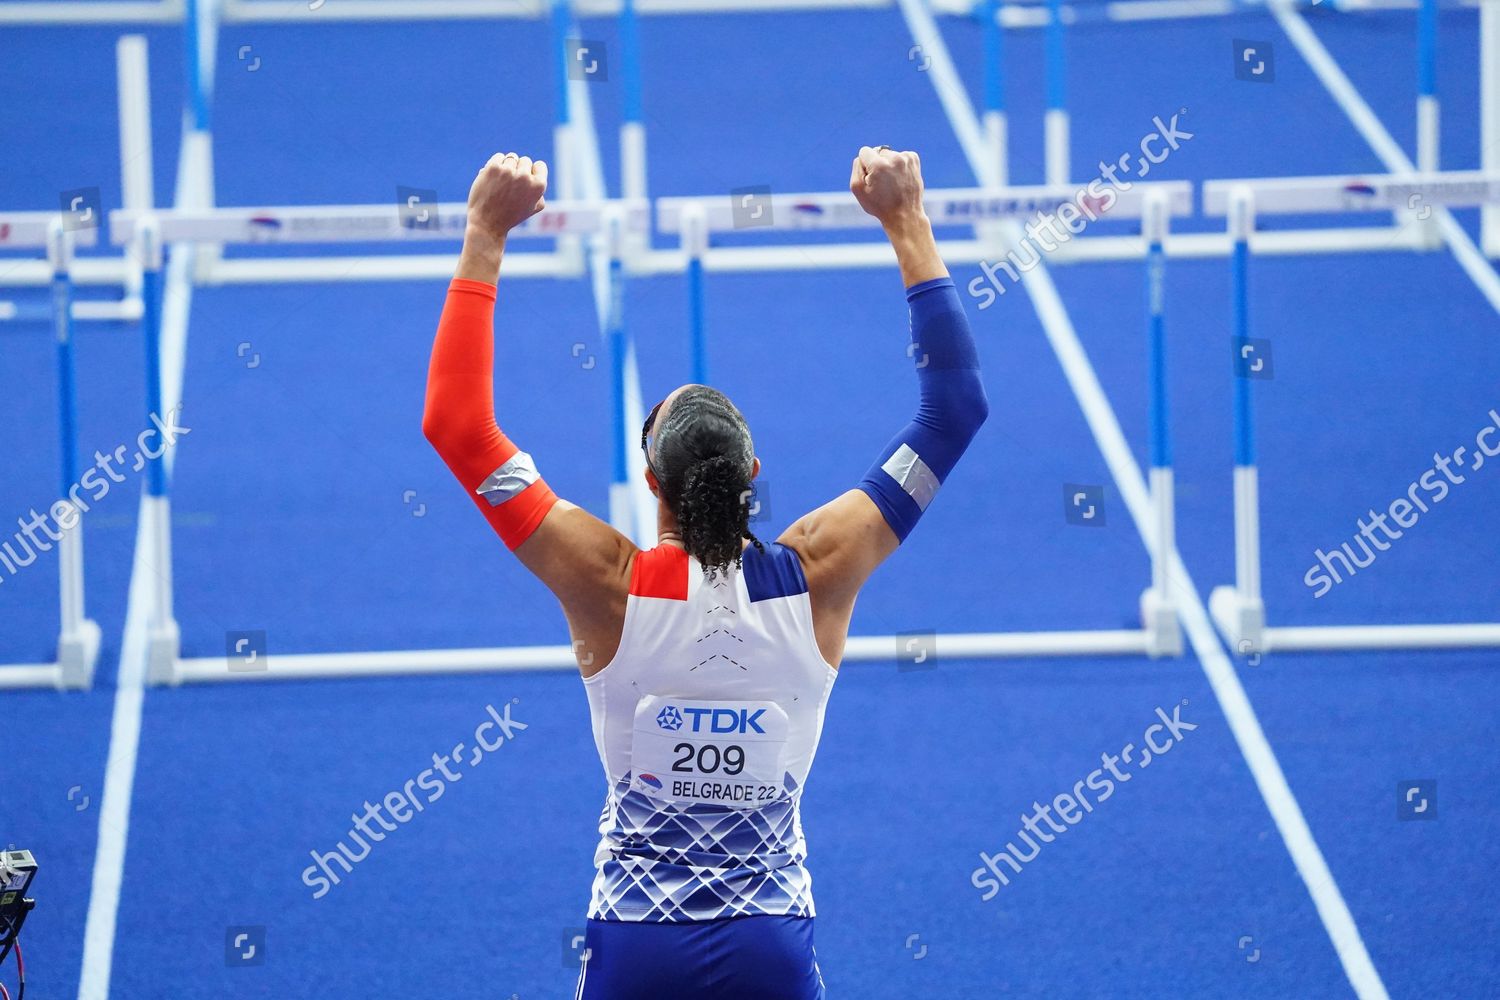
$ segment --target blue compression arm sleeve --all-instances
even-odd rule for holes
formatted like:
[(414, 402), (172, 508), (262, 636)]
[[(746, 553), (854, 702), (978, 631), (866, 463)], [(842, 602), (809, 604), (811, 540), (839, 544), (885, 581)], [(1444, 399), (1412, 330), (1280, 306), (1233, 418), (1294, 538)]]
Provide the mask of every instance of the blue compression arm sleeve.
[(920, 400), (916, 416), (890, 443), (858, 487), (872, 498), (899, 539), (904, 541), (987, 417), (988, 403), (981, 379), (974, 338), (952, 279), (944, 276), (907, 288), (913, 344), (911, 350), (918, 376)]

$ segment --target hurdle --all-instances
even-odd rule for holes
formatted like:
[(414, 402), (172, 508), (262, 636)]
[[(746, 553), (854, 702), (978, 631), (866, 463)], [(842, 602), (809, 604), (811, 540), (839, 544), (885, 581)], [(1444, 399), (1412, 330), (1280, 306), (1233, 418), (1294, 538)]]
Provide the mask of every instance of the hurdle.
[[(1192, 215), (1193, 191), (1189, 182), (1141, 182), (1117, 193), (1117, 199), (1101, 216), (1114, 220), (1140, 219), (1146, 254), (1147, 343), (1149, 366), (1149, 413), (1152, 462), (1151, 485), (1157, 530), (1151, 548), (1152, 580), (1139, 601), (1143, 625), (1139, 630), (1067, 631), (1028, 634), (1023, 641), (1006, 632), (965, 636), (965, 655), (984, 657), (1121, 653), (1171, 657), (1181, 651), (1181, 635), (1171, 595), (1171, 558), (1175, 543), (1164, 337), (1164, 245), (1170, 217)], [(696, 359), (706, 352), (706, 333), (702, 326), (702, 263), (713, 233), (817, 230), (876, 230), (880, 226), (847, 191), (763, 196), (766, 200), (752, 205), (733, 197), (670, 197), (656, 199), (658, 231), (677, 235), (698, 281), (690, 284), (693, 354)], [(932, 190), (924, 192), (924, 207), (935, 228), (965, 225), (984, 226), (1057, 212), (1065, 204), (1077, 211), (1080, 192), (1069, 187), (1047, 186)], [(887, 244), (867, 243), (867, 247), (893, 266), (896, 257)]]
[[(467, 207), (459, 202), (420, 206), (372, 205), (235, 208), (220, 207), (141, 211), (122, 209), (110, 212), (110, 240), (117, 246), (128, 247), (144, 267), (143, 298), (148, 420), (162, 413), (162, 294), (165, 245), (228, 246), (238, 244), (342, 244), (456, 241), (463, 237)], [(146, 516), (153, 541), (155, 574), (150, 630), (150, 677), (157, 684), (193, 679), (195, 671), (225, 672), (223, 658), (200, 661), (180, 659), (180, 630), (174, 615), (170, 538), (170, 481), (165, 454), (152, 459), (148, 467)], [(644, 226), (647, 211), (644, 205), (555, 202), (511, 233), (512, 239), (573, 237), (605, 231), (615, 217), (624, 225)], [(530, 267), (530, 273), (569, 276), (572, 267), (550, 254), (516, 254), (506, 261), (544, 258)], [(414, 654), (370, 654), (373, 658), (406, 656), (413, 661), (433, 658), (434, 653)], [(278, 668), (301, 659), (325, 659), (277, 655)]]
[[(142, 110), (149, 108), (147, 90), (149, 77), (145, 39), (140, 36), (121, 36), (116, 43), (121, 188), (124, 207), (141, 208), (152, 205), (153, 154), (149, 120)], [(135, 323), (143, 317), (140, 294), (141, 268), (128, 257), (79, 259), (71, 261), (70, 280), (72, 288), (83, 285), (112, 286), (123, 290), (119, 300), (74, 299), (70, 305), (73, 320)], [(20, 261), (0, 272), (0, 285), (20, 287), (49, 287), (55, 277), (46, 261)], [(48, 307), (30, 308), (29, 304), (0, 301), (0, 321), (52, 321)], [(0, 5), (0, 24), (5, 22), (4, 11), (23, 5)], [(0, 233), (0, 249), (13, 244)], [(124, 4), (102, 4), (108, 8), (129, 6)]]
[[(482, 16), (551, 18), (558, 63), (555, 180), (566, 195), (516, 235), (552, 238), (552, 250), (511, 254), (506, 261), (506, 278), (591, 276), (601, 329), (613, 363), (611, 523), (638, 538), (645, 522), (625, 428), (641, 416), (630, 341), (621, 306), (628, 275), (686, 274), (693, 377), (707, 378), (709, 355), (703, 308), (714, 272), (893, 266), (893, 254), (883, 242), (713, 246), (712, 236), (733, 227), (733, 205), (726, 195), (647, 202), (644, 117), (641, 112), (637, 15), (685, 13), (697, 0), (583, 0), (579, 3), (409, 4), (401, 0), (352, 0), (327, 7), (331, 21)], [(447, 278), (457, 254), (417, 252), (375, 257), (218, 256), (218, 246), (409, 242), (414, 250), (458, 241), (464, 205), (419, 206), (432, 216), (413, 219), (396, 205), (212, 209), (211, 165), (203, 164), (202, 204), (161, 213), (128, 207), (111, 216), (115, 243), (149, 254), (153, 244), (212, 248), (178, 285)], [(1078, 236), (1057, 248), (1053, 261), (1141, 260), (1145, 263), (1146, 339), (1150, 374), (1152, 579), (1141, 595), (1141, 628), (1106, 631), (943, 635), (944, 648), (956, 655), (987, 657), (1109, 654), (1174, 655), (1182, 640), (1171, 608), (1172, 492), (1161, 326), (1165, 261), (1175, 257), (1228, 256), (1235, 245), (1224, 233), (1171, 234), (1167, 220), (1191, 213), (1191, 185), (1140, 181), (1121, 191), (1107, 218), (1140, 221), (1140, 234)], [(1006, 126), (1001, 80), (1002, 26), (1013, 22), (1020, 8), (984, 3), (986, 113), (982, 133), (987, 162), (982, 189), (926, 192), (935, 226), (975, 226), (975, 239), (943, 240), (940, 248), (950, 265), (989, 262), (1002, 250), (1020, 218), (1076, 198), (1078, 191), (1063, 186), (1007, 187)], [(183, 659), (171, 610), (169, 572), (153, 627), (151, 680), (163, 682), (564, 668), (574, 663), (571, 647), (277, 655), (270, 671), (227, 671), (222, 658)], [(575, 33), (573, 11), (619, 14), (625, 86), (620, 141), (622, 199), (609, 200), (604, 189), (586, 81), (568, 77), (565, 40)], [(1296, 253), (1410, 248), (1419, 245), (1409, 226), (1268, 232), (1254, 236), (1257, 253)], [(848, 215), (853, 198), (843, 194), (773, 195), (778, 229), (869, 229), (874, 221)], [(288, 7), (259, 0), (227, 0), (219, 11), (224, 21), (289, 21)], [(885, 1), (733, 0), (732, 9), (811, 9), (890, 6)], [(896, 636), (862, 636), (850, 639), (849, 660), (891, 660)], [(1054, 2), (1047, 15), (1056, 35), (1079, 9)], [(170, 462), (162, 475), (160, 536), (166, 536)], [(657, 250), (651, 243), (652, 221), (678, 245)], [(188, 6), (193, 22), (221, 5), (204, 0)], [(202, 68), (189, 83), (204, 90)], [(161, 309), (149, 325), (162, 326)]]
[[(1235, 584), (1215, 587), (1210, 596), (1210, 612), (1230, 648), (1242, 654), (1304, 650), (1416, 649), (1500, 646), (1500, 623), (1267, 626), (1261, 582), (1258, 458), (1255, 445), (1253, 371), (1237, 371), (1233, 392)], [(1221, 180), (1206, 183), (1203, 193), (1205, 215), (1226, 217), (1235, 248), (1231, 261), (1231, 315), (1236, 364), (1257, 364), (1250, 339), (1249, 278), (1253, 234), (1258, 216), (1385, 211), (1409, 214), (1421, 220), (1445, 208), (1475, 207), (1500, 201), (1500, 173), (1468, 172), (1302, 177), (1267, 180)]]
[[(110, 235), (117, 245), (131, 245), (145, 266), (148, 409), (158, 413), (161, 403), (159, 295), (163, 244), (316, 243), (455, 240), (464, 232), (464, 206), (444, 204), (421, 226), (406, 224), (395, 206), (211, 208), (110, 213)], [(154, 462), (148, 484), (157, 546), (156, 611), (152, 618), (152, 681), (158, 683), (554, 669), (573, 665), (574, 650), (568, 645), (501, 648), (274, 655), (274, 666), (264, 671), (228, 671), (223, 657), (181, 658), (172, 614), (169, 533), (169, 480), (164, 460)], [(1153, 629), (1046, 632), (944, 634), (941, 638), (946, 654), (975, 657), (1138, 654), (1170, 655), (1181, 646), (1174, 615), (1156, 614)], [(649, 225), (647, 204), (618, 201), (599, 203), (555, 202), (516, 231), (514, 237), (601, 237), (618, 249), (625, 233), (642, 233)], [(929, 211), (943, 221), (1012, 218), (1072, 199), (1077, 192), (979, 189), (959, 192), (928, 192)], [(1193, 195), (1186, 181), (1137, 186), (1110, 211), (1124, 217), (1154, 215), (1152, 242), (1158, 254), (1167, 216), (1189, 212)], [(678, 232), (684, 212), (701, 211), (704, 231), (733, 227), (734, 204), (720, 197), (702, 205), (690, 199), (659, 199), (656, 220), (663, 232)], [(818, 211), (788, 213), (793, 226), (808, 218), (829, 219), (844, 227), (865, 216), (848, 193), (799, 196), (795, 202), (819, 205)], [(851, 636), (845, 659), (890, 661), (898, 636)], [(1153, 553), (1155, 585), (1165, 583), (1164, 548)], [(1154, 337), (1160, 337), (1159, 291), (1147, 297), (1157, 305)], [(1166, 421), (1165, 409), (1153, 402), (1153, 420)], [(1161, 372), (1159, 345), (1153, 348), (1155, 379)], [(1166, 436), (1163, 426), (1153, 428), (1153, 439)], [(608, 254), (618, 267), (618, 250)], [(1158, 541), (1172, 542), (1168, 532)]]
[[(78, 497), (81, 469), (78, 461), (73, 315), (72, 259), (75, 246), (92, 246), (97, 242), (98, 220), (80, 226), (81, 219), (58, 212), (0, 213), (0, 243), (7, 247), (44, 248), (51, 273), (51, 320), (56, 349), (59, 416), (59, 492), (48, 512), (60, 530), (54, 540), (58, 548), (60, 624), (55, 660), (49, 663), (0, 666), (0, 688), (47, 687), (84, 689), (90, 686), (100, 646), (100, 628), (85, 612), (83, 517), (90, 507)], [(36, 560), (36, 553), (26, 546), (32, 558), (23, 564), (7, 544), (5, 569), (12, 575)], [(43, 552), (52, 546), (28, 534)]]

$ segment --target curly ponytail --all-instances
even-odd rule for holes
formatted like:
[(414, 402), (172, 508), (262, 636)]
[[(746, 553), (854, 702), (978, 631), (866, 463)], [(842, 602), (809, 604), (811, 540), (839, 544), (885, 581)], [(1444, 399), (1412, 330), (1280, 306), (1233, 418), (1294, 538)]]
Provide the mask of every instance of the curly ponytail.
[(710, 581), (739, 563), (746, 538), (759, 549), (762, 545), (749, 529), (750, 504), (752, 499), (753, 446), (744, 417), (722, 393), (705, 386), (692, 386), (682, 391), (674, 401), (662, 426), (656, 429), (651, 461), (665, 502), (677, 518), (685, 548), (704, 568)]
[(740, 540), (748, 538), (759, 547), (760, 543), (749, 530), (749, 503), (751, 490), (742, 472), (729, 457), (718, 455), (695, 463), (686, 471), (676, 512), (685, 547), (708, 571), (710, 580), (733, 564), (738, 566), (743, 546)]

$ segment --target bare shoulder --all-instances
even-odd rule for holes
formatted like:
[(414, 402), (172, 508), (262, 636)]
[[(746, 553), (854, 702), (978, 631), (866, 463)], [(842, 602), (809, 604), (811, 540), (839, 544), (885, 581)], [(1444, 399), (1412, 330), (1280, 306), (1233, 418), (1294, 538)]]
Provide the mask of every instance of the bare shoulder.
[(836, 667), (841, 659), (854, 604), (859, 592), (874, 570), (897, 548), (900, 542), (873, 501), (862, 491), (855, 488), (807, 514), (790, 526), (776, 541), (798, 552), (807, 582), (817, 641), (825, 659)]
[(601, 670), (613, 659), (621, 639), (633, 565), (640, 551), (629, 538), (589, 512), (566, 501), (557, 502), (534, 533), (515, 550), (520, 561), (552, 591), (560, 603), (569, 624), (575, 655), (585, 678)]
[(516, 549), (516, 555), (526, 567), (553, 591), (566, 606), (572, 598), (587, 598), (616, 591), (623, 596), (628, 590), (631, 564), (639, 550), (630, 539), (607, 523), (571, 502), (559, 500), (528, 539)]
[(834, 589), (851, 588), (856, 592), (876, 567), (898, 547), (899, 541), (870, 497), (861, 490), (853, 489), (805, 515), (786, 529), (777, 541), (795, 550), (801, 559), (810, 586)]

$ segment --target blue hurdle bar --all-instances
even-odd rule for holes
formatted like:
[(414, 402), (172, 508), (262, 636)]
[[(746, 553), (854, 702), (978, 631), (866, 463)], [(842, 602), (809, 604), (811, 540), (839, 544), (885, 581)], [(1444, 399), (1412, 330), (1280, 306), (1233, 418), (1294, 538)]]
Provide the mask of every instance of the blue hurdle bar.
[[(690, 254), (687, 267), (691, 364), (691, 381), (698, 384), (707, 384), (707, 350), (704, 311), (704, 281), (703, 256), (701, 252)], [(706, 235), (704, 239), (706, 250)]]
[(612, 436), (612, 481), (616, 484), (626, 484), (628, 480), (627, 451), (627, 429), (625, 425), (625, 376), (628, 348), (623, 309), (624, 281), (622, 262), (618, 251), (619, 239), (611, 239), (614, 250), (609, 261), (609, 297), (606, 320), (606, 332), (611, 364), (610, 380), (611, 392), (611, 408), (614, 430)]
[(1245, 377), (1247, 365), (1256, 363), (1250, 359), (1254, 351), (1249, 335), (1248, 296), (1249, 233), (1251, 226), (1248, 219), (1250, 208), (1247, 201), (1232, 207), (1231, 298), (1231, 322), (1235, 353), (1235, 378), (1233, 394), (1235, 449), (1235, 464), (1241, 467), (1253, 467), (1255, 463), (1255, 450), (1253, 416), (1253, 400), (1249, 378)]
[(620, 36), (623, 91), (623, 117), (626, 122), (641, 122), (643, 109), (638, 20), (634, 0), (623, 0), (620, 18)]
[[(164, 418), (163, 405), (161, 349), (163, 272), (164, 252), (158, 231), (151, 222), (142, 223), (138, 245), (143, 267), (142, 293), (143, 299), (143, 332), (147, 399), (145, 427), (154, 427), (153, 416)], [(148, 496), (162, 498), (168, 494), (165, 449), (154, 457), (146, 456)]]
[(1417, 151), (1416, 164), (1419, 171), (1432, 172), (1439, 170), (1440, 154), (1439, 108), (1436, 85), (1437, 0), (1420, 0), (1417, 21), (1417, 72), (1418, 76), (1417, 121)]
[(206, 133), (210, 127), (210, 104), (204, 78), (200, 49), (201, 37), (198, 26), (199, 10), (199, 0), (186, 0), (184, 23), (184, 38), (187, 91), (193, 130)]
[(559, 125), (568, 125), (571, 121), (571, 111), (569, 93), (569, 63), (567, 45), (572, 25), (571, 7), (568, 0), (554, 0), (552, 7), (552, 30), (558, 58), (555, 77), (557, 92), (556, 120)]
[(1148, 335), (1150, 456), (1153, 469), (1171, 469), (1172, 461), (1168, 416), (1164, 327), (1164, 312), (1165, 292), (1164, 215), (1160, 223), (1155, 223), (1151, 216), (1154, 207), (1149, 209), (1144, 227), (1148, 243), (1146, 295), (1147, 301)]
[(56, 346), (60, 441), (60, 484), (58, 498), (66, 498), (74, 484), (78, 481), (76, 387), (72, 311), (73, 285), (71, 276), (72, 239), (59, 220), (50, 234), (49, 255), (52, 259), (53, 271), (51, 286), (51, 316)]

